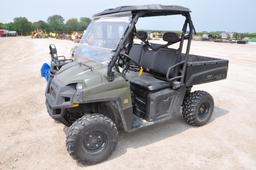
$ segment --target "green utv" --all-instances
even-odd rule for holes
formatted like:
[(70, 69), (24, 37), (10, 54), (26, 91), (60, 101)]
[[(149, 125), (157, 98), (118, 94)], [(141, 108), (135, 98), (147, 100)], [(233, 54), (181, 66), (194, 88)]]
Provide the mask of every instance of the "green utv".
[[(189, 124), (195, 126), (201, 126), (207, 123), (211, 117), (214, 107), (213, 97), (209, 93), (202, 91), (190, 92), (193, 85), (211, 82), (227, 78), (228, 61), (219, 59), (189, 54), (192, 36), (195, 31), (188, 8), (178, 6), (146, 5), (144, 6), (123, 6), (112, 9), (108, 9), (100, 13), (96, 14), (84, 34), (79, 44), (73, 51), (73, 58), (69, 60), (57, 55), (57, 51), (54, 45), (50, 45), (50, 53), (52, 57), (46, 94), (46, 106), (51, 117), (69, 127), (66, 139), (66, 144), (69, 154), (80, 163), (95, 164), (108, 158), (114, 150), (118, 141), (118, 131), (130, 132), (171, 119), (174, 113), (182, 113), (184, 120)], [(150, 42), (147, 33), (136, 29), (136, 25), (140, 18), (149, 17), (167, 16), (168, 15), (178, 15), (183, 16), (185, 20), (181, 33), (165, 32), (162, 38), (164, 43), (159, 44)], [(165, 24), (169, 24), (167, 20)]]

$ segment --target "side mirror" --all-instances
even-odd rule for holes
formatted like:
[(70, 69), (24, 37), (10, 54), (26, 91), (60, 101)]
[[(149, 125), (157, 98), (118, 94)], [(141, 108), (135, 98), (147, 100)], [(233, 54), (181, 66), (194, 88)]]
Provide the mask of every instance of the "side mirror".
[(50, 51), (50, 55), (53, 57), (57, 56), (57, 50), (55, 45), (54, 44), (50, 44), (49, 47)]

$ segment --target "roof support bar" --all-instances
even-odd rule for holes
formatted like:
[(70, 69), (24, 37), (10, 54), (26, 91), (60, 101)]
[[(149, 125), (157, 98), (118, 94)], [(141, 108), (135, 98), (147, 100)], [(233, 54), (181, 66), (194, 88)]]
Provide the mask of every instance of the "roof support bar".
[(114, 71), (113, 73), (112, 69), (115, 65), (119, 55), (120, 55), (121, 50), (124, 48), (125, 42), (129, 37), (131, 32), (132, 32), (134, 28), (136, 23), (137, 23), (138, 19), (141, 16), (139, 15), (134, 15), (132, 18), (132, 20), (127, 29), (124, 35), (121, 39), (116, 50), (116, 51), (112, 57), (108, 65), (107, 76), (108, 81), (113, 81), (114, 79)]

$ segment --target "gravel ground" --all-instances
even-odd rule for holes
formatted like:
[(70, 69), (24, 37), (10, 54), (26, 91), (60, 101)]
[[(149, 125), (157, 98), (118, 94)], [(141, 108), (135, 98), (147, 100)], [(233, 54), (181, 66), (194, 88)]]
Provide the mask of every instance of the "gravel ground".
[(65, 127), (55, 122), (49, 117), (44, 104), (45, 99), (44, 94), (46, 83), (40, 76), (39, 70), (43, 62), (49, 61), (48, 44), (55, 43), (59, 50), (59, 54), (69, 55), (71, 49), (75, 44), (69, 41), (50, 39), (31, 39), (27, 37), (19, 37), (15, 38), (0, 38), (0, 103), (1, 107), (0, 114), (0, 169), (77, 169), (183, 169), (256, 169), (256, 123), (254, 106), (256, 99), (256, 46), (205, 42), (192, 42), (192, 53), (224, 58), (230, 60), (228, 79), (223, 81), (197, 86), (193, 89), (203, 89), (212, 94), (215, 100), (215, 108), (213, 116), (209, 124), (199, 128), (189, 126), (185, 124), (180, 115), (176, 115), (173, 119), (165, 123), (153, 126), (130, 134), (122, 133), (119, 138), (119, 143), (115, 152), (107, 161), (93, 166), (83, 166), (77, 163), (67, 154), (65, 143)]

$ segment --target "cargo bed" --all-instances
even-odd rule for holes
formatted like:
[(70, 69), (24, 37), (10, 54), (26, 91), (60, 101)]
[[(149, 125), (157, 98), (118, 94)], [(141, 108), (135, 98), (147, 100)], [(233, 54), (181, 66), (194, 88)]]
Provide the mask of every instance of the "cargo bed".
[(198, 84), (211, 82), (224, 79), (227, 77), (228, 65), (228, 60), (221, 59), (196, 55), (189, 55), (189, 59), (188, 59), (185, 77), (186, 86), (192, 86)]

